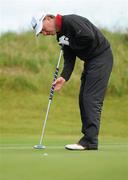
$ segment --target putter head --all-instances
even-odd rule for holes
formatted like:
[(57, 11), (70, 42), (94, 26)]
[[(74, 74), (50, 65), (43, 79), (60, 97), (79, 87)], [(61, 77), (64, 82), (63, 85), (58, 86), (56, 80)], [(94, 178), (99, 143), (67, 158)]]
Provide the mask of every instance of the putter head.
[(42, 145), (38, 144), (40, 145), (36, 145), (32, 148), (37, 149), (45, 149), (46, 147)]

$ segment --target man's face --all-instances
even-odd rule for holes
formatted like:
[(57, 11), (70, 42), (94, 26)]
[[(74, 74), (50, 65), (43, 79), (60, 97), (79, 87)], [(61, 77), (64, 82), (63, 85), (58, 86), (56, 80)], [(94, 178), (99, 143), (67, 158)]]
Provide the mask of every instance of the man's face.
[(47, 16), (43, 21), (43, 28), (41, 32), (39, 32), (46, 36), (49, 35), (55, 35), (56, 33), (55, 20), (54, 18), (51, 18)]

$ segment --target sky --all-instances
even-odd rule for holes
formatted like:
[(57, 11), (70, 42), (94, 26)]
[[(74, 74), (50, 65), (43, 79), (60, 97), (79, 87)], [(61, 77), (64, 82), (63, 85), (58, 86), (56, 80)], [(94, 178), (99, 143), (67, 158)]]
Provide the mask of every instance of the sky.
[(39, 11), (50, 13), (55, 15), (59, 13), (60, 14), (64, 15), (65, 14), (73, 14), (71, 13), (78, 14), (84, 16), (94, 23), (96, 26), (104, 28), (105, 27), (112, 31), (120, 30), (123, 31), (128, 30), (128, 0), (76, 0), (78, 1), (72, 0), (0, 0), (0, 33), (2, 33), (8, 31), (14, 31), (18, 32), (26, 30), (31, 30), (31, 25), (30, 23), (32, 15)]

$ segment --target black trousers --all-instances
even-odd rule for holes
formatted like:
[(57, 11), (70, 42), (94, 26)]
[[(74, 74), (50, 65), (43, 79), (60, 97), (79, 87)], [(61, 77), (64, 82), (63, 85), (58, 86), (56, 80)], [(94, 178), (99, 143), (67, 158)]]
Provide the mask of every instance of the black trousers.
[(105, 93), (110, 75), (112, 70), (113, 62), (113, 57), (111, 49), (109, 48), (100, 55), (99, 56), (87, 61), (87, 62), (84, 67), (84, 70), (81, 77), (81, 84), (79, 98), (79, 104), (81, 117), (82, 125), (82, 132), (84, 135), (79, 142), (81, 145), (88, 146), (93, 148), (98, 147), (98, 137), (100, 125), (100, 122), (101, 112), (103, 104)]

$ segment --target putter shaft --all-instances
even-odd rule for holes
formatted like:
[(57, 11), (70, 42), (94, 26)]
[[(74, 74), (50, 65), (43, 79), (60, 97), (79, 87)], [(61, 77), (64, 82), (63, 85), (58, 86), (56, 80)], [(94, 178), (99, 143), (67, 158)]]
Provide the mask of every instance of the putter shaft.
[[(55, 85), (54, 86), (52, 82), (52, 84), (50, 92), (48, 105), (45, 118), (42, 128), (42, 132), (40, 140), (40, 145), (42, 145), (42, 143), (44, 135), (46, 124), (47, 121), (50, 108), (54, 93)], [(63, 51), (61, 47), (59, 58), (58, 61), (56, 68), (56, 70), (54, 74), (53, 82), (57, 79), (58, 75), (60, 62)]]
[(42, 132), (40, 140), (40, 146), (42, 144), (43, 136), (44, 138), (44, 133), (45, 129), (48, 116), (50, 108), (51, 102), (53, 100), (49, 100), (49, 101), (46, 114), (43, 126), (42, 128)]

